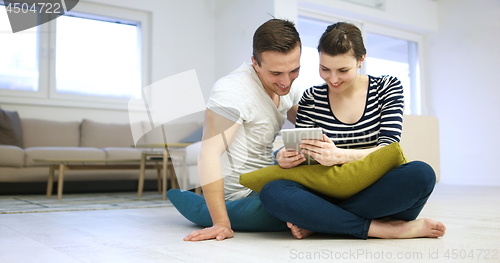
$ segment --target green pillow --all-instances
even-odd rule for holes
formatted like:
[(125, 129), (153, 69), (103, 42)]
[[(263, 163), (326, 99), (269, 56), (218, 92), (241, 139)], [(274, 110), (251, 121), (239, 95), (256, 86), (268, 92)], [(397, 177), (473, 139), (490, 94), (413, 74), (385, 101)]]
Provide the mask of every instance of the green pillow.
[(381, 148), (371, 153), (362, 159), (345, 164), (332, 166), (314, 165), (302, 165), (288, 169), (284, 169), (277, 165), (264, 168), (244, 174), (240, 175), (240, 184), (258, 192), (268, 183), (275, 180), (288, 180), (296, 182), (308, 188), (316, 191), (325, 195), (341, 199), (346, 199), (357, 193), (375, 182), (392, 169), (396, 168), (407, 161), (398, 142), (396, 142)]

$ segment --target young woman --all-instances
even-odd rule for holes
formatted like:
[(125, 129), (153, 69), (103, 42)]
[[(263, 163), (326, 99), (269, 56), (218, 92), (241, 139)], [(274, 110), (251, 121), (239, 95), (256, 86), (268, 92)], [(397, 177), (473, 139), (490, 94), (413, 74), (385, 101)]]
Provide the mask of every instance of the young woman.
[[(392, 76), (375, 77), (358, 74), (357, 69), (361, 67), (366, 55), (361, 32), (357, 27), (349, 23), (339, 22), (328, 27), (319, 41), (318, 49), (320, 56), (320, 74), (326, 83), (306, 90), (299, 104), (296, 123), (296, 128), (319, 127), (323, 129), (323, 141), (305, 140), (301, 143), (302, 153), (280, 150), (276, 157), (282, 168), (293, 168), (305, 160), (304, 154), (308, 154), (323, 165), (328, 166), (346, 163), (360, 159), (372, 152), (393, 142), (399, 142), (402, 129), (402, 119), (404, 106), (403, 91), (400, 81)], [(286, 221), (294, 236), (299, 239), (304, 238), (315, 232), (352, 235), (364, 239), (368, 237), (388, 238), (441, 237), (445, 232), (444, 224), (428, 219), (416, 219), (430, 195), (435, 185), (435, 174), (431, 167), (423, 162), (416, 161), (402, 165), (386, 174), (381, 179), (362, 191), (346, 200), (337, 200), (322, 195), (295, 182), (284, 180), (270, 182), (261, 190), (260, 197), (265, 209), (279, 219)]]

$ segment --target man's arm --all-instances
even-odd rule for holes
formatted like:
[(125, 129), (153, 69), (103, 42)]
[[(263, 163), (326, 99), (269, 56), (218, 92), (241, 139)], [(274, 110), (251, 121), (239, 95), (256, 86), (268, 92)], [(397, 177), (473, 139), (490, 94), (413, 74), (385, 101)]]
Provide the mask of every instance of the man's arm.
[(240, 125), (218, 115), (207, 109), (205, 116), (203, 137), (198, 162), (198, 166), (200, 178), (204, 195), (213, 223), (212, 227), (194, 231), (184, 238), (185, 241), (197, 241), (209, 239), (214, 239), (221, 240), (232, 237), (234, 233), (231, 227), (225, 203), (224, 192), (224, 186), (220, 161), (221, 157), (234, 138)]
[(296, 121), (296, 117), (298, 109), (298, 104), (296, 105), (291, 108), (290, 109), (287, 113), (287, 119), (292, 123), (295, 125)]

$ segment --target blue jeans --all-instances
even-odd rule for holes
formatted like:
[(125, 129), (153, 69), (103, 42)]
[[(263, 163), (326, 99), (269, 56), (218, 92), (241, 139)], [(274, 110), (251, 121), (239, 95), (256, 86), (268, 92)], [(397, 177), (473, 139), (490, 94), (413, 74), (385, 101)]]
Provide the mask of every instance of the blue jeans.
[(375, 183), (353, 196), (345, 200), (339, 200), (319, 194), (297, 183), (286, 180), (273, 181), (265, 185), (260, 194), (260, 199), (265, 210), (275, 217), (283, 221), (290, 222), (297, 226), (314, 232), (334, 234), (347, 234), (367, 240), (370, 225), (372, 219), (387, 217), (408, 221), (416, 219), (433, 190), (436, 180), (434, 171), (427, 163), (415, 161), (400, 166), (390, 171)]
[[(252, 192), (248, 197), (237, 200), (226, 202), (227, 213), (231, 223), (231, 228), (236, 231), (282, 231), (288, 229), (286, 223), (272, 216), (263, 209), (258, 193)], [(208, 227), (212, 226), (212, 220), (206, 203), (203, 197), (189, 191), (184, 191), (177, 189), (172, 189), (167, 192), (167, 196), (170, 201), (185, 218), (196, 224), (204, 227)]]

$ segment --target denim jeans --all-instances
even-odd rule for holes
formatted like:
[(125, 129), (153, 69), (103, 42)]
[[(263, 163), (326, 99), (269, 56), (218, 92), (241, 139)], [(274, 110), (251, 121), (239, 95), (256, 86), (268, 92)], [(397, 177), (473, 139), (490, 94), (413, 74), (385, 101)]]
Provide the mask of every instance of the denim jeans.
[(380, 179), (370, 186), (346, 200), (339, 200), (322, 195), (297, 183), (286, 180), (273, 181), (265, 185), (260, 194), (260, 199), (265, 210), (275, 217), (283, 221), (290, 222), (297, 226), (314, 232), (334, 234), (347, 234), (367, 240), (370, 225), (372, 219), (387, 217), (408, 221), (416, 219), (433, 190), (436, 180), (434, 171), (427, 163), (416, 161), (401, 165), (386, 174)]
[[(272, 231), (283, 231), (288, 229), (286, 223), (272, 216), (263, 209), (258, 193), (252, 191), (248, 197), (237, 200), (226, 202), (226, 208), (231, 224), (231, 228), (235, 231), (259, 231), (263, 232)], [(212, 221), (205, 199), (201, 196), (189, 191), (185, 191), (177, 189), (172, 189), (167, 192), (167, 196), (170, 201), (185, 218), (196, 224), (204, 227), (208, 227), (212, 226)]]

